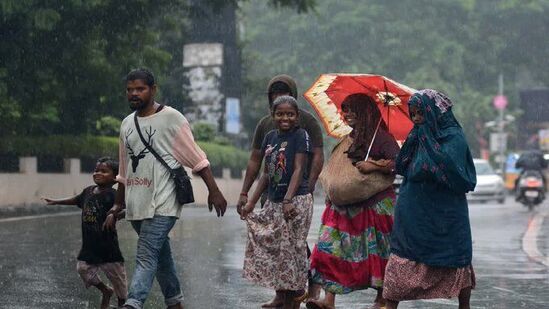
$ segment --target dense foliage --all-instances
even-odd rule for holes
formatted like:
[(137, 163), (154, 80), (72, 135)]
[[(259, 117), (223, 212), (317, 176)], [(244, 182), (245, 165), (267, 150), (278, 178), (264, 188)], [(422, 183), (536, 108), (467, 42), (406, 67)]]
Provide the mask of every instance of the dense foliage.
[[(114, 121), (102, 117), (110, 116), (121, 120), (128, 110), (125, 103), (123, 78), (130, 69), (142, 66), (150, 68), (156, 73), (160, 87), (160, 99), (165, 103), (179, 108), (183, 103), (182, 47), (185, 41), (189, 18), (193, 11), (195, 0), (142, 0), (136, 1), (102, 0), (87, 1), (75, 0), (1, 0), (0, 5), (0, 116), (0, 135), (91, 134), (112, 133), (109, 126)], [(297, 11), (308, 11), (312, 6), (315, 0), (269, 0), (271, 7), (290, 7)], [(217, 6), (225, 5), (228, 1), (210, 0), (201, 2)], [(230, 0), (237, 4), (241, 1)]]
[[(549, 40), (545, 37), (549, 30), (549, 0), (442, 0), (438, 1), (354, 0), (329, 1), (307, 0), (207, 0), (208, 4), (218, 8), (231, 2), (240, 6), (241, 32), (245, 79), (244, 83), (243, 116), (245, 132), (252, 132), (259, 117), (266, 113), (265, 84), (276, 73), (287, 73), (296, 77), (302, 94), (319, 74), (327, 72), (358, 72), (383, 74), (416, 88), (430, 87), (446, 91), (456, 102), (456, 112), (468, 135), (473, 148), (477, 148), (476, 138), (487, 136), (480, 131), (486, 121), (493, 120), (496, 114), (491, 105), (491, 98), (497, 91), (497, 77), (501, 72), (505, 77), (505, 92), (510, 98), (510, 112), (518, 115), (518, 89), (549, 85)], [(2, 0), (0, 7), (0, 136), (73, 135), (116, 135), (118, 123), (128, 111), (124, 98), (122, 77), (132, 68), (145, 65), (155, 72), (159, 81), (161, 101), (179, 108), (187, 101), (181, 89), (183, 83), (182, 50), (195, 0), (155, 1), (81, 0)], [(207, 129), (200, 132), (212, 135)]]
[(253, 111), (257, 114), (244, 115), (246, 131), (252, 130), (259, 115), (266, 112), (265, 86), (270, 76), (285, 72), (296, 77), (302, 94), (319, 74), (331, 72), (366, 73), (383, 74), (417, 89), (433, 88), (445, 91), (456, 103), (456, 113), (464, 128), (474, 150), (478, 150), (477, 139), (488, 134), (480, 132), (484, 123), (497, 117), (491, 101), (498, 90), (498, 74), (503, 73), (505, 80), (505, 94), (509, 96), (509, 112), (518, 114), (518, 89), (549, 85), (549, 41), (546, 36), (549, 31), (549, 0), (519, 0), (448, 0), (434, 1), (360, 0), (318, 1), (313, 13), (301, 15), (289, 10), (272, 11), (261, 0), (254, 0), (243, 6), (242, 13), (244, 28), (244, 57), (247, 81), (244, 110)]

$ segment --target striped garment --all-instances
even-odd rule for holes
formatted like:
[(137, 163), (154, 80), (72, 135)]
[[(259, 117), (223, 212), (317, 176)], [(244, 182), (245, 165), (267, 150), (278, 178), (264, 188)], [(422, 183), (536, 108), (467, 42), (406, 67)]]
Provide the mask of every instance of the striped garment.
[(390, 253), (389, 241), (393, 223), (393, 206), (395, 202), (394, 190), (390, 188), (377, 194), (368, 200), (351, 205), (338, 206), (327, 203), (326, 208), (322, 216), (318, 242), (313, 251), (311, 258), (311, 270), (313, 281), (324, 286), (326, 291), (336, 294), (345, 294), (357, 290), (369, 288), (382, 288), (385, 270)]

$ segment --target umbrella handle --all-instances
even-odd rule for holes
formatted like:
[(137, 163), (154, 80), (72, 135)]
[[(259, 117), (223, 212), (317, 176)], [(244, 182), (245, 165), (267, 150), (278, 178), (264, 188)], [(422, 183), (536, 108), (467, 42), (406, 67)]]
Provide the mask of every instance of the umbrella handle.
[(380, 117), (380, 119), (378, 123), (370, 144), (365, 158), (364, 161), (367, 161), (374, 142), (378, 131), (382, 120), (382, 117)]

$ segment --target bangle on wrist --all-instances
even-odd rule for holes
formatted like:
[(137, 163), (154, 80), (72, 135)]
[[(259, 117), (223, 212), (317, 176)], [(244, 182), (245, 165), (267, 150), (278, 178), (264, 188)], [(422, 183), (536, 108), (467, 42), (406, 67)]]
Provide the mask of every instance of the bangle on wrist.
[(248, 197), (248, 193), (246, 192), (242, 192), (241, 191), (240, 196), (243, 196)]
[(292, 202), (291, 199), (283, 199), (283, 201), (281, 202), (286, 203), (291, 203)]

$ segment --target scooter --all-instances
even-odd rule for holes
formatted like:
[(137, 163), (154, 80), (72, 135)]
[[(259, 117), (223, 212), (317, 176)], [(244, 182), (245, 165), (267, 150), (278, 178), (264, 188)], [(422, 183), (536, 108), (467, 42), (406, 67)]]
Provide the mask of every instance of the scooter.
[(518, 181), (518, 187), (516, 191), (517, 197), (517, 201), (521, 202), (525, 206), (530, 210), (531, 210), (537, 205), (542, 203), (545, 198), (545, 185), (540, 171), (532, 170), (528, 170), (523, 172)]

